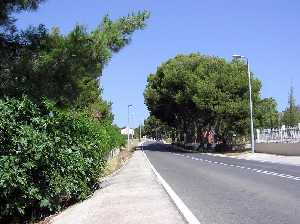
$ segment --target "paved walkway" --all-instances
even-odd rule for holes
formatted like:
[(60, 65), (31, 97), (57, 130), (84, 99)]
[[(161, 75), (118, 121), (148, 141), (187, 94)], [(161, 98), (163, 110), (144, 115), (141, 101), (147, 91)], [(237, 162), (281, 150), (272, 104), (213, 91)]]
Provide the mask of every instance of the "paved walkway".
[(125, 223), (136, 224), (146, 223), (157, 224), (177, 224), (185, 222), (175, 206), (163, 188), (157, 180), (142, 151), (136, 151), (126, 166), (115, 176), (110, 178), (104, 182), (103, 189), (98, 190), (91, 198), (81, 203), (79, 203), (67, 209), (52, 219), (51, 224), (91, 224), (95, 223), (108, 224)]

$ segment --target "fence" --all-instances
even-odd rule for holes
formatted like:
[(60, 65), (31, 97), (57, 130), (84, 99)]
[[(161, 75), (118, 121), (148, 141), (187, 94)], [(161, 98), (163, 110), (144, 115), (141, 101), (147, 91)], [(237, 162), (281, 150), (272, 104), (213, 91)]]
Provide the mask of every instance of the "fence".
[(297, 127), (285, 127), (284, 124), (281, 128), (273, 129), (265, 129), (261, 130), (257, 129), (257, 136), (256, 143), (295, 143), (300, 142), (300, 122)]

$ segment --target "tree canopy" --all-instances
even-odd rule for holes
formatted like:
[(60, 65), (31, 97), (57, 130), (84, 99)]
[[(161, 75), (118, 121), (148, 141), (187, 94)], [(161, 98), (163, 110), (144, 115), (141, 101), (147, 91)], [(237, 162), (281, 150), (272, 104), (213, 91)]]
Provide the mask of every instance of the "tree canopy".
[(13, 26), (13, 25), (15, 21), (14, 17), (12, 15), (13, 13), (17, 13), (24, 10), (36, 10), (41, 2), (45, 1), (43, 0), (1, 0), (0, 5), (0, 27), (3, 26), (8, 27), (6, 28)]
[[(148, 83), (144, 95), (146, 104), (151, 114), (162, 121), (175, 128), (189, 139), (185, 139), (189, 141), (195, 140), (201, 131), (205, 129), (214, 129), (221, 138), (228, 139), (234, 134), (245, 135), (249, 130), (249, 98), (248, 79), (246, 66), (243, 62), (236, 60), (229, 62), (222, 58), (197, 54), (191, 54), (189, 55), (179, 55), (171, 59), (159, 66), (155, 74), (150, 74), (148, 78)], [(260, 96), (261, 82), (256, 78), (252, 78), (253, 99), (255, 108), (262, 102)]]
[(259, 104), (257, 104), (255, 109), (256, 125), (257, 128), (278, 128), (280, 124), (279, 114), (277, 110), (277, 103), (274, 98), (264, 98), (266, 99), (262, 99)]
[(288, 106), (283, 113), (282, 120), (281, 120), (284, 125), (291, 126), (296, 126), (299, 122), (300, 124), (300, 106), (297, 106), (296, 104), (296, 100), (294, 94), (294, 90), (292, 86), (289, 93), (288, 102)]
[[(113, 54), (117, 52), (130, 43), (134, 31), (144, 28), (149, 14), (147, 11), (143, 11), (123, 17), (113, 22), (108, 16), (104, 17), (100, 25), (90, 32), (84, 26), (78, 25), (69, 33), (65, 35), (61, 34), (58, 28), (53, 28), (50, 32), (42, 25), (35, 27), (29, 27), (26, 31), (2, 32), (2, 36), (7, 41), (2, 46), (2, 52), (0, 64), (0, 97), (6, 96), (11, 97), (19, 97), (25, 94), (35, 101), (39, 101), (45, 97), (52, 100), (62, 106), (70, 106), (78, 108), (91, 107), (94, 109), (107, 108), (108, 104), (101, 99), (101, 94), (100, 77), (104, 68), (110, 60)], [(32, 3), (31, 7), (37, 6)]]
[(0, 143), (0, 202), (0, 223), (32, 223), (69, 205), (86, 198), (94, 191), (99, 179), (103, 172), (109, 153), (114, 149), (124, 146), (125, 141), (116, 126), (112, 124), (112, 116), (110, 104), (101, 98), (101, 90), (100, 79), (103, 69), (109, 62), (112, 56), (130, 43), (134, 31), (144, 28), (149, 15), (147, 11), (131, 14), (113, 21), (106, 15), (99, 26), (90, 31), (84, 26), (76, 25), (70, 33), (66, 34), (60, 33), (59, 28), (53, 28), (49, 31), (44, 25), (30, 27), (25, 30), (18, 30), (14, 24), (15, 20), (13, 15), (24, 10), (35, 10), (43, 0), (1, 0), (0, 5)]
[(154, 116), (150, 116), (146, 119), (145, 119), (143, 128), (142, 129), (142, 134), (148, 136), (146, 137), (159, 138), (164, 138), (173, 137), (173, 133), (174, 129), (169, 126), (165, 123), (164, 123), (160, 120)]

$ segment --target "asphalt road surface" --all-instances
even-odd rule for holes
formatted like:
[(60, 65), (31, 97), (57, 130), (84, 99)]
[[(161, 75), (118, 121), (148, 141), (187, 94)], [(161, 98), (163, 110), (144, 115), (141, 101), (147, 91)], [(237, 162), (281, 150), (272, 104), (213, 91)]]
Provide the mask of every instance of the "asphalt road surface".
[(165, 180), (173, 189), (202, 224), (300, 224), (300, 167), (278, 164), (223, 157), (219, 157), (197, 153), (187, 153), (175, 151), (169, 146), (161, 144), (146, 143), (143, 148), (151, 163)]

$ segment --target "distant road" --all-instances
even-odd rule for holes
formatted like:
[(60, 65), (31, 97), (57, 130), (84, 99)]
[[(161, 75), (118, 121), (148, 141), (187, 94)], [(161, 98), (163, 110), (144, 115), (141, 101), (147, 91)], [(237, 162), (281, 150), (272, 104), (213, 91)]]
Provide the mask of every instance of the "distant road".
[(237, 159), (225, 157), (219, 157), (196, 153), (171, 152), (167, 145), (159, 144), (149, 144), (144, 147), (145, 152), (152, 164), (189, 208), (202, 224), (300, 224), (300, 167), (270, 163)]

